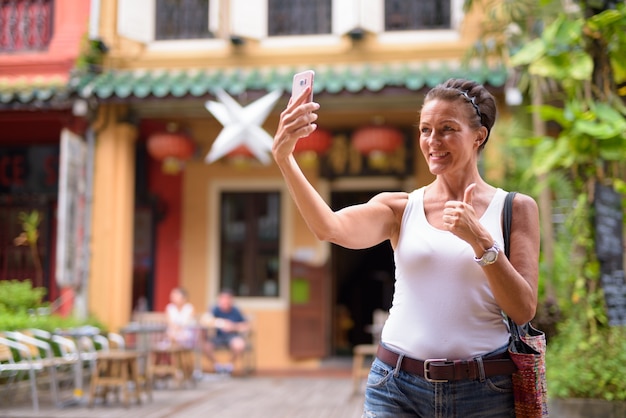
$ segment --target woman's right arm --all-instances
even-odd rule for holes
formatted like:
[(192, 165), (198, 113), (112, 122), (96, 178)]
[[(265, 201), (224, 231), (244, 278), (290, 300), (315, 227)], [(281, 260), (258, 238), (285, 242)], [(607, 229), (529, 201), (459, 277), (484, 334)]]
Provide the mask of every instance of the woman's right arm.
[(349, 248), (357, 249), (370, 247), (392, 237), (397, 225), (397, 217), (389, 202), (389, 194), (378, 195), (366, 203), (353, 206), (334, 212), (305, 177), (297, 163), (293, 154), (296, 142), (301, 138), (307, 136), (318, 127), (313, 123), (317, 118), (316, 110), (320, 108), (317, 103), (306, 103), (305, 97), (311, 92), (308, 87), (297, 97), (291, 99), (287, 107), (281, 114), (278, 128), (274, 139), (272, 152), (275, 160), (281, 171), (291, 195), (308, 226), (318, 239), (331, 242)]

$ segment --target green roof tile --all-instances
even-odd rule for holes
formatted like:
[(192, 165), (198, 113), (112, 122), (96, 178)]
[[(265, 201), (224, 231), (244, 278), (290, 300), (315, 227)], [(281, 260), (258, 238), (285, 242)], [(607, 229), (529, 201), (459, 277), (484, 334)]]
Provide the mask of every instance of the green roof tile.
[[(0, 85), (0, 106), (13, 103), (50, 102), (61, 99), (66, 100), (73, 94), (85, 98), (93, 97), (100, 100), (119, 99), (125, 100), (170, 97), (179, 98), (187, 96), (203, 97), (220, 87), (235, 96), (249, 90), (277, 90), (290, 91), (292, 76), (302, 68), (276, 66), (251, 68), (170, 70), (166, 69), (138, 70), (109, 70), (99, 74), (73, 74), (66, 86), (25, 86), (15, 87)], [(406, 88), (413, 91), (428, 87), (432, 87), (450, 77), (465, 77), (496, 87), (503, 86), (507, 78), (507, 70), (503, 67), (490, 68), (480, 65), (467, 69), (460, 69), (456, 65), (443, 62), (428, 63), (422, 62), (399, 62), (395, 63), (365, 63), (322, 65), (312, 68), (316, 71), (315, 94), (323, 93), (336, 94), (346, 91), (355, 94), (365, 90), (375, 92), (390, 86)]]

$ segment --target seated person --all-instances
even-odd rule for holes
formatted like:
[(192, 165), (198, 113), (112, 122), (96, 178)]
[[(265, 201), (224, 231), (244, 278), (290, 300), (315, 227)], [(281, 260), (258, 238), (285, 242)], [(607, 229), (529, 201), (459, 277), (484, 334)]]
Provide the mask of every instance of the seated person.
[[(249, 331), (249, 324), (239, 309), (234, 304), (232, 291), (228, 290), (222, 290), (219, 295), (217, 303), (211, 311), (208, 322), (211, 326), (215, 328), (215, 335), (207, 341), (204, 352), (214, 365), (216, 372), (221, 372), (232, 373), (235, 362), (240, 358), (246, 347), (246, 341), (243, 335)], [(229, 348), (231, 355), (230, 363), (222, 364), (217, 364), (214, 354), (214, 350), (221, 347)]]
[(173, 288), (170, 293), (170, 303), (166, 305), (167, 325), (167, 336), (170, 342), (178, 346), (185, 348), (192, 348), (194, 344), (194, 307), (187, 300), (187, 292), (181, 288)]

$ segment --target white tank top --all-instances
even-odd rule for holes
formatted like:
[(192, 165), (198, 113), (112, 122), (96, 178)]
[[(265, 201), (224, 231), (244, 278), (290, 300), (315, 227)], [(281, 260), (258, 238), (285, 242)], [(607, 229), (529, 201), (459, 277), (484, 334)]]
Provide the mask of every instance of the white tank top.
[[(423, 206), (424, 188), (411, 192), (404, 212), (398, 243), (394, 253), (396, 276), (393, 304), (382, 332), (381, 341), (410, 357), (422, 360), (432, 358), (467, 359), (488, 353), (505, 345), (510, 337), (500, 308), (496, 302), (482, 269), (474, 260), (474, 253), (470, 245), (450, 232), (435, 228), (427, 222)], [(503, 249), (501, 214), (506, 194), (504, 190), (498, 189), (480, 221)]]

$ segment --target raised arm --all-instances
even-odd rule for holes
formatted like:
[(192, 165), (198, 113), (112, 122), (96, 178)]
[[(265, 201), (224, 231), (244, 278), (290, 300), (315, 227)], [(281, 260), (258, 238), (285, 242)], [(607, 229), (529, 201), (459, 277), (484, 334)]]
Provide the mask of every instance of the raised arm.
[(296, 142), (301, 138), (307, 136), (317, 128), (315, 122), (318, 116), (315, 112), (320, 107), (316, 102), (306, 103), (305, 97), (310, 93), (310, 88), (306, 88), (298, 97), (291, 99), (287, 107), (281, 114), (278, 128), (274, 140), (272, 154), (281, 171), (291, 195), (308, 226), (318, 239), (335, 243), (344, 247), (355, 249), (368, 248), (388, 239), (394, 240), (399, 225), (398, 212), (394, 203), (407, 194), (391, 193), (380, 194), (366, 203), (353, 206), (334, 212), (305, 177), (293, 155)]

